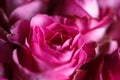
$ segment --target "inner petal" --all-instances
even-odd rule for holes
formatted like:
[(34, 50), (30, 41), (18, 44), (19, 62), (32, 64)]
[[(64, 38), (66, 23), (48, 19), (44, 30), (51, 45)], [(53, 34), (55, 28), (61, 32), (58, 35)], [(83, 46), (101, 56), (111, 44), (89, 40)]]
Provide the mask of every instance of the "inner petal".
[(58, 32), (58, 33), (55, 34), (50, 40), (51, 43), (57, 45), (62, 45), (63, 43), (63, 39), (62, 34)]

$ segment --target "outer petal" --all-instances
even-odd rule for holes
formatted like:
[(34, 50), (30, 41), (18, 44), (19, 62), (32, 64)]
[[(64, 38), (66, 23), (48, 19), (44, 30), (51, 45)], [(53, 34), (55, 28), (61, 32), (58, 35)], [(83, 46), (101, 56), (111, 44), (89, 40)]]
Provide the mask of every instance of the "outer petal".
[[(20, 6), (29, 4), (35, 1), (38, 1), (36, 0), (6, 0), (5, 2), (5, 6), (6, 10), (4, 11), (6, 11), (8, 15), (15, 9), (18, 7), (20, 7)], [(41, 2), (47, 2), (49, 0), (38, 0)]]
[(94, 18), (98, 18), (99, 14), (99, 7), (97, 1), (98, 0), (75, 0), (77, 4), (79, 4), (90, 16)]
[(17, 7), (30, 2), (31, 1), (25, 0), (5, 0), (6, 10), (7, 14), (9, 14)]
[[(120, 77), (120, 68), (119, 70), (120, 64), (120, 59), (119, 50), (117, 49), (113, 51), (110, 51), (113, 53), (109, 54), (108, 55), (109, 50), (107, 50), (108, 46), (107, 48), (108, 44), (106, 44), (103, 46), (102, 47), (100, 51), (100, 54), (98, 55), (92, 60), (88, 63), (81, 67), (80, 71), (78, 71), (74, 78), (76, 80), (118, 80), (120, 79), (119, 75)], [(113, 42), (112, 44), (114, 45)]]
[(68, 15), (72, 15), (75, 16), (73, 15), (82, 16), (86, 16), (90, 17), (90, 15), (78, 4), (79, 3), (74, 0), (71, 1), (67, 0), (61, 0), (63, 1), (59, 1), (58, 7), (56, 7), (56, 8), (54, 12), (56, 12), (54, 14)]
[[(40, 79), (40, 80), (48, 80), (49, 77), (49, 80), (56, 80), (57, 78), (58, 80), (68, 80), (70, 77), (71, 74), (75, 71), (76, 68), (77, 68), (83, 64), (85, 60), (84, 60), (85, 59), (84, 56), (86, 55), (82, 51), (79, 52), (78, 50), (75, 54), (78, 54), (78, 55), (76, 55), (76, 58), (75, 57), (70, 62), (64, 63), (64, 65), (62, 64), (61, 65), (58, 65), (58, 67), (56, 66), (56, 67), (54, 65), (52, 66), (50, 65), (50, 63), (49, 63), (50, 61), (49, 62), (43, 62), (43, 60), (37, 60), (37, 57), (34, 57), (35, 58), (35, 60), (38, 64), (40, 69), (42, 70), (38, 72), (38, 69), (37, 72), (34, 72), (33, 70), (30, 70), (30, 68), (28, 69), (28, 67), (31, 67), (30, 64), (32, 64), (32, 66), (34, 61), (32, 60), (32, 63), (30, 62), (30, 64), (28, 64), (29, 63), (29, 60), (27, 58), (28, 62), (27, 62), (27, 65), (29, 65), (27, 68), (25, 65), (23, 65), (23, 64), (26, 60), (24, 60), (24, 62), (21, 63), (20, 59), (21, 57), (19, 57), (19, 55), (17, 55), (18, 53), (14, 52), (13, 57), (15, 63), (13, 68), (14, 68), (14, 71), (13, 71), (13, 80), (16, 80), (16, 79), (24, 79), (24, 80), (34, 80), (34, 79)], [(50, 69), (45, 69), (44, 71), (43, 68), (44, 68), (48, 66), (48, 67), (52, 67)], [(77, 56), (78, 56), (79, 59), (78, 62), (75, 61), (77, 60)], [(25, 59), (24, 57), (25, 57), (25, 55), (23, 55), (24, 57), (22, 58), (22, 60)], [(35, 63), (33, 67), (35, 66), (36, 68), (33, 69), (37, 69), (37, 66), (35, 66)], [(29, 56), (32, 54), (29, 54)], [(41, 64), (41, 62), (43, 63)], [(51, 63), (52, 65), (53, 63)], [(45, 64), (47, 64), (46, 66)], [(28, 51), (28, 50), (27, 50)], [(47, 56), (46, 56), (47, 57)], [(30, 57), (29, 57), (30, 58)], [(39, 58), (40, 59), (40, 58)], [(20, 61), (20, 62), (19, 61)], [(52, 74), (51, 74), (52, 73)]]
[[(113, 17), (112, 14), (108, 14), (108, 15), (104, 17), (101, 21), (96, 23), (95, 21), (95, 24), (93, 19), (93, 21), (91, 20), (90, 28), (92, 29), (90, 29), (87, 31), (85, 32), (87, 33), (84, 33), (85, 40), (88, 42), (90, 41), (94, 41), (98, 42), (104, 35), (111, 22)], [(91, 28), (91, 27), (92, 27), (93, 28)]]
[(12, 26), (11, 31), (12, 34), (10, 34), (9, 33), (8, 38), (10, 41), (11, 42), (18, 44), (24, 44), (25, 42), (25, 38), (28, 36), (29, 32), (29, 27), (30, 29), (29, 23), (30, 25), (29, 21), (25, 20), (21, 20), (17, 22)]
[[(45, 0), (41, 1), (43, 0), (36, 0), (38, 1), (34, 1), (28, 4), (21, 6), (17, 8), (12, 12), (10, 16), (10, 20), (12, 24), (16, 21), (20, 19), (25, 19), (29, 20), (38, 13), (41, 13), (39, 12), (44, 13), (47, 11), (48, 3), (48, 1), (43, 1)], [(23, 12), (23, 10), (24, 10), (24, 11)]]

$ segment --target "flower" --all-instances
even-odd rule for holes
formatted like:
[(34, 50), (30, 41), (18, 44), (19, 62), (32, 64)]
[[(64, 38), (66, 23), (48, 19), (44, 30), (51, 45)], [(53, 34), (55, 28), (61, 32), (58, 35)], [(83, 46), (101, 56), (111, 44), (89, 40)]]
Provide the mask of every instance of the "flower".
[(92, 80), (118, 80), (120, 79), (119, 74), (120, 76), (120, 68), (119, 70), (120, 64), (120, 59), (119, 48), (117, 42), (118, 41), (115, 41), (111, 40), (113, 41), (109, 41), (101, 42), (103, 43), (99, 45), (99, 49), (98, 54), (95, 58), (88, 63), (83, 66), (82, 67), (76, 74), (77, 75), (75, 75), (73, 80), (89, 80), (87, 79)]
[(109, 26), (112, 21), (113, 15), (109, 14), (110, 15), (106, 15), (103, 19), (99, 20), (94, 18), (81, 17), (73, 16), (62, 16), (64, 17), (58, 16), (54, 16), (57, 22), (61, 23), (65, 25), (73, 26), (75, 28), (84, 36), (85, 42), (89, 42), (93, 41), (98, 42), (102, 39), (105, 34), (107, 29), (108, 29)]
[(72, 26), (65, 25), (60, 23), (53, 17), (52, 17), (45, 15), (39, 14), (32, 18), (31, 22), (24, 20), (19, 21), (13, 26), (11, 30), (12, 34), (11, 33), (8, 37), (11, 42), (18, 45), (18, 46), (13, 52), (13, 58), (14, 64), (13, 69), (14, 67), (13, 74), (13, 80), (19, 79), (30, 80), (40, 79), (41, 80), (69, 80), (73, 77), (72, 76), (76, 70), (77, 69), (85, 63), (86, 59), (86, 53), (82, 48), (84, 44), (84, 40), (82, 34), (79, 32), (80, 31)]
[(120, 64), (120, 58), (119, 54), (120, 40), (119, 34), (120, 26), (120, 0), (105, 0), (107, 1), (101, 0), (63, 0), (0, 0), (0, 80), (58, 80), (120, 80), (120, 68), (119, 70)]
[(81, 33), (85, 36), (85, 40), (88, 42), (93, 41), (99, 42), (101, 39), (105, 34), (107, 29), (111, 23), (113, 19), (113, 13), (111, 9), (106, 9), (106, 11), (102, 10), (100, 5), (98, 1), (96, 0), (71, 0), (73, 1), (65, 0), (57, 0), (59, 1), (51, 0), (54, 2), (51, 2), (49, 12), (49, 14), (54, 15), (60, 15), (65, 17), (67, 16), (68, 18), (71, 17), (73, 18), (69, 20), (70, 21), (65, 23), (70, 24), (71, 24), (80, 28), (77, 29), (79, 29)]

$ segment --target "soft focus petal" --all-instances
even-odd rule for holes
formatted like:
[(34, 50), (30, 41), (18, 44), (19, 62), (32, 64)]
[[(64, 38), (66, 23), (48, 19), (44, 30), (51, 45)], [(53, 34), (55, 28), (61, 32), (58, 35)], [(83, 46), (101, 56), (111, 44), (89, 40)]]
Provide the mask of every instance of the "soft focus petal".
[(87, 54), (87, 61), (85, 62), (88, 62), (96, 56), (95, 47), (96, 49), (97, 43), (93, 42), (88, 42), (90, 43), (86, 43), (83, 47), (84, 51), (85, 50)]
[[(12, 24), (16, 21), (20, 19), (25, 19), (29, 20), (34, 16), (39, 13), (45, 13), (47, 10), (48, 5), (48, 1), (43, 1), (45, 0), (41, 1), (43, 0), (36, 0), (38, 1), (29, 2), (31, 3), (21, 6), (20, 6), (13, 11), (10, 16), (10, 20)], [(23, 10), (24, 10), (24, 11), (23, 12)], [(27, 13), (27, 14), (26, 15), (26, 13)]]
[(94, 18), (98, 18), (99, 14), (99, 9), (98, 5), (97, 0), (76, 0), (76, 3), (80, 5), (90, 16)]
[[(82, 6), (78, 4), (80, 3), (74, 0), (71, 1), (67, 0), (59, 0), (59, 5), (58, 2), (54, 3), (54, 5), (57, 4), (56, 6), (58, 7), (55, 7), (55, 9), (54, 14), (65, 15), (72, 15), (75, 16), (73, 15), (80, 16), (85, 16), (90, 17), (90, 15), (81, 7)], [(55, 1), (54, 0), (54, 2), (55, 2)], [(52, 6), (52, 5), (51, 4), (51, 6)]]
[(15, 22), (17, 23), (13, 25), (11, 29), (11, 33), (13, 33), (8, 35), (8, 39), (12, 42), (18, 44), (24, 44), (25, 43), (25, 39), (26, 37), (29, 33), (29, 21), (25, 20), (21, 20), (17, 22)]
[(30, 2), (29, 0), (6, 0), (5, 2), (6, 6), (6, 10), (7, 14), (9, 14), (17, 7)]
[(105, 0), (107, 1), (102, 0), (98, 0), (101, 7), (106, 8), (104, 7), (109, 7), (113, 9), (114, 9), (120, 6), (120, 1), (118, 0)]
[(46, 15), (39, 14), (37, 15), (36, 16), (32, 18), (31, 23), (31, 27), (40, 26), (38, 27), (43, 27), (51, 25), (54, 21), (52, 18)]
[[(97, 24), (95, 21), (95, 24), (93, 19), (93, 23), (91, 20), (91, 26), (95, 26), (90, 29), (84, 34), (86, 36), (84, 36), (86, 41), (89, 42), (90, 41), (94, 41), (98, 42), (105, 34), (105, 33), (111, 22), (113, 17), (112, 14), (110, 14), (106, 16), (99, 22)], [(97, 38), (96, 39), (96, 37), (97, 37)]]
[[(119, 66), (120, 68), (120, 62), (119, 64), (120, 60), (119, 50), (118, 48), (114, 48), (116, 44), (114, 41), (109, 42), (107, 41), (109, 43), (104, 42), (106, 43), (102, 44), (104, 46), (100, 46), (101, 48), (98, 55), (94, 58), (90, 62), (85, 64), (85, 65), (81, 67), (80, 71), (77, 72), (74, 78), (76, 80), (89, 80), (87, 79), (92, 80), (118, 80), (120, 79), (119, 74), (120, 76), (120, 71)], [(109, 51), (109, 49), (113, 49), (110, 47), (114, 47), (112, 48), (114, 49)], [(110, 42), (110, 46), (109, 44)]]

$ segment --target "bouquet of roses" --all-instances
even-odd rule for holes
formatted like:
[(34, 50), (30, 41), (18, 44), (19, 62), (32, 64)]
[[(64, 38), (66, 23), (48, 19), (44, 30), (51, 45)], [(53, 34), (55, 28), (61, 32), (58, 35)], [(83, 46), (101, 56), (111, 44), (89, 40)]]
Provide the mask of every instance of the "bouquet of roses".
[(120, 80), (120, 35), (120, 0), (0, 0), (0, 80)]

